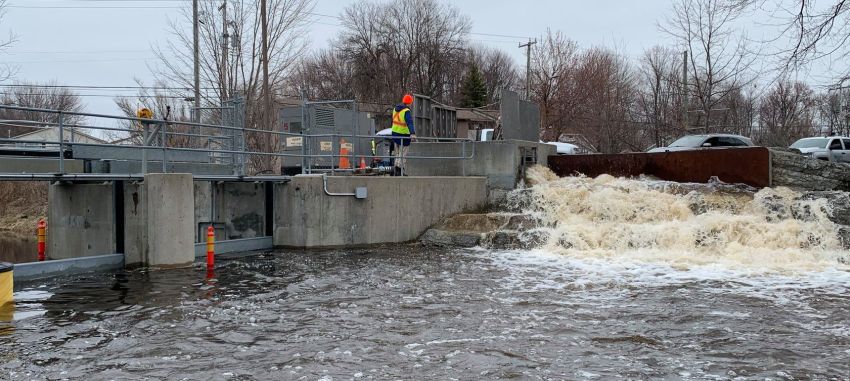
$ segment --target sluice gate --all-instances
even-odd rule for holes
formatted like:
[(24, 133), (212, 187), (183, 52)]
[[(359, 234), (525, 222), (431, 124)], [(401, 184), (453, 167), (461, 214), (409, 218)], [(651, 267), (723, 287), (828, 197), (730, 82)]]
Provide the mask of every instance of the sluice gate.
[(591, 177), (607, 174), (617, 177), (633, 177), (643, 175), (653, 176), (666, 181), (706, 183), (713, 177), (727, 183), (740, 183), (760, 188), (771, 186), (771, 153), (767, 148), (761, 147), (751, 148), (715, 149), (654, 153), (593, 154), (549, 156), (548, 167), (560, 177), (582, 174)]

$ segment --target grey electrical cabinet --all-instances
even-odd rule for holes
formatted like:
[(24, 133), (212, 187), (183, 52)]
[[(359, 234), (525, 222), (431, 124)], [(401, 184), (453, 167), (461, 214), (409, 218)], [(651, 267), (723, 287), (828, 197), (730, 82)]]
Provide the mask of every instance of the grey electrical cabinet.
[(324, 170), (340, 167), (340, 153), (347, 153), (346, 157), (350, 166), (357, 167), (362, 157), (368, 164), (371, 160), (371, 139), (365, 136), (376, 135), (374, 121), (366, 112), (356, 112), (352, 110), (309, 104), (305, 106), (284, 107), (280, 111), (281, 126), (284, 132), (295, 134), (284, 136), (281, 142), (282, 152), (299, 155), (303, 152), (310, 157), (305, 158), (293, 156), (282, 158), (281, 174), (301, 174), (303, 165), (313, 170)]

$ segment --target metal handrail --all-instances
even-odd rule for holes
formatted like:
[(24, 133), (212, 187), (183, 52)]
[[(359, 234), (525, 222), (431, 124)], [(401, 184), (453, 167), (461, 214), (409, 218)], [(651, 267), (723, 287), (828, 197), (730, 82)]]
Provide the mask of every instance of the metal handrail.
[[(257, 156), (289, 158), (301, 158), (302, 160), (331, 159), (331, 168), (335, 167), (335, 159), (342, 156), (335, 151), (341, 138), (352, 139), (352, 143), (362, 139), (399, 139), (391, 135), (360, 135), (355, 133), (345, 134), (341, 133), (311, 134), (275, 131), (201, 123), (156, 119), (146, 119), (133, 117), (65, 111), (4, 105), (0, 105), (0, 110), (4, 109), (57, 114), (57, 121), (40, 122), (36, 121), (17, 121), (25, 123), (35, 123), (45, 126), (59, 126), (59, 141), (53, 141), (0, 138), (0, 143), (19, 143), (46, 146), (58, 146), (59, 174), (65, 174), (64, 153), (68, 147), (78, 146), (89, 147), (133, 148), (142, 150), (142, 172), (147, 173), (148, 150), (162, 150), (162, 171), (167, 172), (168, 151), (189, 152), (201, 152), (211, 154), (234, 154), (229, 163), (238, 167), (241, 162), (243, 175), (247, 156)], [(66, 141), (65, 134), (67, 128), (71, 128), (71, 137), (77, 129), (129, 132), (130, 138), (143, 136), (143, 143), (121, 144), (93, 143)], [(276, 136), (301, 137), (301, 149), (298, 153), (288, 150), (285, 144), (275, 152), (250, 151), (245, 148), (245, 132), (265, 134)], [(448, 159), (469, 160), (475, 158), (475, 143), (470, 138), (416, 137), (414, 141), (431, 142), (446, 142), (461, 143), (462, 154), (458, 156), (405, 156), (405, 159), (425, 160), (432, 159), (444, 160)], [(139, 123), (141, 129), (130, 126), (126, 128), (99, 126), (75, 123), (64, 124), (65, 117), (78, 116), (130, 121)], [(242, 134), (240, 141), (236, 142), (238, 135), (215, 135), (185, 132), (169, 131), (169, 127), (174, 125), (203, 127), (222, 131), (236, 131)], [(205, 138), (208, 146), (200, 148), (168, 146), (168, 136), (181, 136)], [(305, 148), (316, 143), (314, 139), (329, 138), (333, 139), (333, 145), (330, 153), (326, 154), (308, 152)], [(213, 140), (231, 140), (233, 149), (215, 148), (208, 144)], [(395, 155), (368, 154), (369, 158), (378, 159), (395, 158)], [(354, 103), (350, 100), (342, 101), (308, 102), (304, 104)], [(302, 171), (310, 173), (312, 165), (302, 166)], [(156, 135), (160, 135), (162, 145), (155, 145)], [(473, 143), (471, 151), (467, 150), (467, 143)], [(351, 153), (352, 158), (358, 154)], [(235, 162), (239, 156), (240, 163)]]

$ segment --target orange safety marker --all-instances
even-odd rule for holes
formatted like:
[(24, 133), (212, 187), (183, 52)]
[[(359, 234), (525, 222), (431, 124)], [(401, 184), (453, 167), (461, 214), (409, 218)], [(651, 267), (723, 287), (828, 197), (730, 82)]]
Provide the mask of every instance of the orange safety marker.
[(341, 169), (350, 169), (351, 165), (348, 157), (349, 153), (345, 139), (341, 139), (340, 142), (339, 165), (337, 166)]
[(43, 219), (39, 219), (37, 226), (37, 237), (38, 257), (38, 261), (45, 261), (46, 257), (45, 255), (46, 247), (46, 241), (45, 237), (46, 223)]
[(360, 169), (364, 169), (368, 168), (366, 166), (365, 158), (363, 157), (361, 157), (359, 168)]
[(209, 226), (207, 230), (207, 268), (210, 269), (214, 268), (214, 257), (215, 235), (213, 226)]

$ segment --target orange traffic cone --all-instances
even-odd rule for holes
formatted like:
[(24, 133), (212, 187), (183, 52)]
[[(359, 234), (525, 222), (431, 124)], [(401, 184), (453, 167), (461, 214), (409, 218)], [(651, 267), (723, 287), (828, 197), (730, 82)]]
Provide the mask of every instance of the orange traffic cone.
[(350, 169), (351, 165), (348, 157), (349, 153), (345, 139), (341, 139), (340, 144), (340, 149), (339, 169)]
[(366, 166), (365, 158), (363, 157), (362, 156), (360, 161), (359, 168), (360, 170), (368, 168)]

